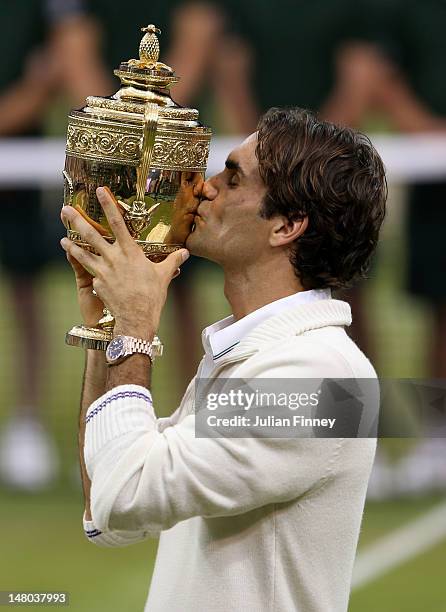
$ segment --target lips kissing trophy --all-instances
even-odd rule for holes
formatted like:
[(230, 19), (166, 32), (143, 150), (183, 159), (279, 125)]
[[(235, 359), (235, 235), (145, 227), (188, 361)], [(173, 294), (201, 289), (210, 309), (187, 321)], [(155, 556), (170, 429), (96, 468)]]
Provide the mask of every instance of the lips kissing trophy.
[[(170, 67), (158, 61), (159, 55), (158, 30), (153, 24), (141, 29), (145, 34), (140, 43), (138, 60), (132, 59), (122, 63), (113, 73), (121, 80), (121, 88), (111, 97), (88, 96), (85, 108), (69, 113), (64, 177), (64, 204), (73, 206), (106, 240), (113, 242), (114, 238), (104, 213), (96, 197), (96, 187), (107, 186), (114, 196), (131, 235), (150, 260), (157, 262), (183, 246), (192, 226), (193, 214), (199, 203), (194, 194), (194, 185), (203, 180), (209, 151), (211, 130), (198, 122), (198, 110), (180, 107), (171, 99), (169, 87), (180, 80)], [(66, 344), (105, 351), (113, 335), (114, 318), (109, 310), (105, 309), (96, 327), (75, 326), (66, 335)], [(93, 248), (82, 240), (81, 236), (68, 225), (67, 236), (77, 244), (93, 253)], [(154, 357), (163, 350), (160, 341), (154, 345)]]

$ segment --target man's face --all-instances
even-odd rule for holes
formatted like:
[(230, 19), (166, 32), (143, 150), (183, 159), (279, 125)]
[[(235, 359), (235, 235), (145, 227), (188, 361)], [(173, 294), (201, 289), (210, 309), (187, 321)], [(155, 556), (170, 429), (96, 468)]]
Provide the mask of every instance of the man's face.
[(208, 179), (203, 185), (201, 202), (194, 220), (195, 228), (186, 241), (186, 247), (194, 254), (209, 259), (225, 267), (249, 265), (253, 261), (257, 261), (269, 249), (268, 238), (271, 224), (259, 216), (259, 208), (266, 192), (265, 186), (260, 176), (255, 150), (257, 139), (255, 133), (248, 138), (228, 156), (225, 169), (217, 175)]

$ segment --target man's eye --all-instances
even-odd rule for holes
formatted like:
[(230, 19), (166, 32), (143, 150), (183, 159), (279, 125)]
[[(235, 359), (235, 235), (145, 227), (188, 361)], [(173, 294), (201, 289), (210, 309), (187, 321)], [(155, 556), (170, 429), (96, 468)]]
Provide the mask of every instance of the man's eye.
[(230, 187), (233, 187), (238, 186), (239, 183), (238, 178), (237, 176), (233, 176), (228, 183)]

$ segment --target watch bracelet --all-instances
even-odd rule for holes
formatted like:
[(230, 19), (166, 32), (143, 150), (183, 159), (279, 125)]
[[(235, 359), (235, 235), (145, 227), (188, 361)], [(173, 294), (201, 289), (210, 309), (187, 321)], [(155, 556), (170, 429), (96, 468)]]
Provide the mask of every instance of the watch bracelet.
[[(152, 346), (150, 341), (146, 341), (139, 338), (132, 337), (128, 337), (129, 341), (128, 345), (129, 355), (137, 353), (147, 355), (149, 358), (152, 365), (153, 363), (153, 355)], [(149, 352), (146, 352), (148, 348)]]
[[(153, 363), (155, 357), (161, 356), (163, 352), (163, 345), (157, 335), (155, 335), (152, 341), (145, 340), (131, 336), (126, 337), (130, 339), (130, 343), (129, 349), (132, 350), (130, 354), (134, 353), (145, 354), (149, 356), (151, 363)], [(148, 353), (143, 349), (150, 348), (150, 353)]]

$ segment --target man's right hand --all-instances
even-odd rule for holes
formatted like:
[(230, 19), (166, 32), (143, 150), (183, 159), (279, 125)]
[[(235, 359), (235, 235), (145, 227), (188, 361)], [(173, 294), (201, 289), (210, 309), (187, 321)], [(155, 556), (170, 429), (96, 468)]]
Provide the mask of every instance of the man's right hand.
[(81, 314), (84, 324), (89, 327), (93, 327), (97, 326), (99, 320), (103, 314), (104, 304), (93, 292), (93, 276), (75, 259), (67, 253), (67, 258), (73, 269), (75, 275), (77, 290), (78, 301)]

